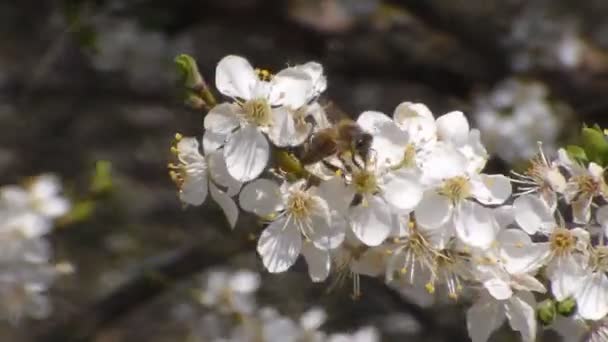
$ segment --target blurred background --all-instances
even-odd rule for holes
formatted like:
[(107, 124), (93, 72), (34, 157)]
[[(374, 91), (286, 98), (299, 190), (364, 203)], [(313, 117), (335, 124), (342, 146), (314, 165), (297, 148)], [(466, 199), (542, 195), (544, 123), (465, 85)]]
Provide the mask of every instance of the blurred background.
[[(484, 1), (444, 0), (204, 0), (62, 0), (50, 1), (24, 0), (0, 2), (0, 184), (20, 183), (26, 177), (50, 171), (60, 176), (77, 212), (60, 222), (50, 236), (56, 262), (68, 262), (75, 271), (58, 278), (50, 290), (53, 312), (44, 320), (25, 319), (16, 324), (0, 322), (0, 341), (206, 341), (208, 328), (198, 296), (210, 269), (246, 268), (262, 274), (257, 300), (295, 319), (313, 306), (322, 306), (329, 313), (323, 331), (352, 331), (362, 326), (375, 326), (385, 341), (468, 341), (462, 304), (417, 293), (398, 293), (373, 280), (362, 281), (363, 298), (355, 301), (350, 298), (351, 285), (311, 284), (304, 265), (297, 264), (292, 271), (277, 276), (265, 273), (255, 253), (255, 242), (234, 239), (219, 208), (210, 200), (202, 207), (182, 208), (166, 169), (174, 133), (202, 136), (202, 114), (183, 105), (172, 60), (180, 52), (195, 56), (202, 74), (212, 83), (216, 63), (227, 54), (245, 55), (254, 65), (276, 71), (286, 66), (313, 60), (323, 63), (330, 84), (324, 97), (352, 116), (370, 108), (390, 114), (401, 101), (424, 102), (437, 116), (451, 110), (462, 110), (482, 133), (482, 139), (494, 156), (488, 167), (490, 172), (504, 172), (536, 154), (538, 140), (542, 140), (547, 154), (575, 139), (581, 123), (608, 125), (608, 4), (605, 0), (488, 0)], [(518, 336), (502, 328), (492, 341), (518, 341)], [(242, 216), (236, 229), (247, 231), (258, 223), (250, 217)], [(547, 342), (557, 338), (548, 330), (539, 339)]]

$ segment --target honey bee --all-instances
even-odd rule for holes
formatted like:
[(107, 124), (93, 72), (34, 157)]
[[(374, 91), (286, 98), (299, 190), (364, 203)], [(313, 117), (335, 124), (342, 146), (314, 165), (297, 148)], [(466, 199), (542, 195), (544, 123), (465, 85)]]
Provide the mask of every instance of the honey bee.
[(305, 165), (313, 164), (335, 154), (340, 158), (349, 154), (354, 164), (358, 164), (356, 156), (360, 157), (364, 163), (367, 161), (370, 151), (373, 139), (372, 135), (366, 132), (354, 121), (350, 119), (341, 119), (338, 123), (331, 127), (318, 131), (313, 135), (300, 160)]

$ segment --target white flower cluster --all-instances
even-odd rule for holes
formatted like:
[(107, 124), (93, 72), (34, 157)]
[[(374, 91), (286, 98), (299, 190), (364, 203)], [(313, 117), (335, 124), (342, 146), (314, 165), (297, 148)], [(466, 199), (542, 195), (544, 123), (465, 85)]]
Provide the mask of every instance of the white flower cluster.
[(327, 319), (327, 313), (321, 308), (315, 307), (304, 313), (296, 320), (283, 315), (274, 307), (258, 307), (255, 296), (260, 284), (260, 274), (245, 270), (231, 271), (217, 269), (207, 272), (204, 285), (201, 291), (195, 291), (199, 302), (208, 310), (201, 320), (196, 322), (194, 329), (198, 332), (193, 335), (204, 341), (225, 342), (234, 341), (293, 342), (300, 341), (323, 342), (342, 342), (346, 341), (365, 342), (375, 342), (380, 341), (379, 332), (372, 327), (363, 327), (351, 334), (347, 333), (339, 333), (327, 334), (320, 329)]
[[(364, 111), (355, 122), (329, 123), (322, 107), (315, 100), (326, 87), (321, 65), (312, 62), (286, 68), (275, 75), (254, 69), (243, 57), (227, 56), (217, 65), (216, 88), (232, 100), (212, 108), (204, 119), (203, 154), (196, 139), (178, 136), (174, 150), (180, 163), (172, 166), (172, 176), (179, 186), (181, 199), (187, 204), (200, 205), (209, 193), (223, 209), (231, 225), (235, 225), (239, 211), (233, 197), (237, 197), (241, 209), (255, 214), (268, 223), (258, 239), (257, 250), (267, 271), (274, 273), (287, 271), (301, 254), (306, 261), (312, 282), (324, 281), (331, 273), (353, 276), (355, 296), (359, 294), (359, 275), (384, 276), (388, 284), (422, 286), (432, 294), (439, 285), (455, 300), (466, 289), (477, 289), (475, 305), (468, 311), (469, 333), (474, 342), (484, 342), (507, 318), (512, 328), (520, 332), (525, 341), (534, 341), (537, 329), (535, 293), (543, 294), (549, 286), (556, 302), (574, 298), (578, 305), (575, 316), (585, 320), (601, 320), (608, 312), (608, 251), (604, 241), (608, 224), (608, 207), (598, 208), (595, 221), (589, 223), (598, 200), (608, 196), (601, 167), (592, 163), (585, 169), (569, 159), (563, 150), (558, 161), (548, 161), (542, 152), (525, 174), (517, 174), (514, 182), (520, 186), (513, 202), (511, 178), (481, 173), (488, 158), (478, 130), (472, 129), (463, 113), (455, 111), (436, 118), (424, 104), (405, 102), (396, 107), (392, 117), (376, 111)], [(273, 151), (305, 151), (299, 159), (306, 168), (299, 175), (282, 168), (277, 157), (270, 160)], [(574, 220), (567, 224), (557, 210), (559, 204), (572, 207)], [(321, 157), (310, 158), (311, 153)]]
[(47, 174), (35, 178), (25, 187), (14, 185), (5, 186), (0, 188), (0, 263), (0, 315), (5, 319), (16, 322), (26, 315), (35, 318), (45, 318), (51, 313), (51, 306), (46, 292), (58, 272), (55, 265), (51, 264), (51, 250), (45, 235), (53, 228), (53, 220), (65, 214), (70, 209), (70, 204), (61, 194), (61, 184), (55, 176)]
[(563, 119), (559, 115), (565, 113), (549, 102), (548, 89), (540, 82), (527, 82), (516, 78), (512, 78), (499, 83), (491, 93), (479, 96), (475, 99), (473, 116), (482, 136), (482, 141), (487, 147), (490, 153), (494, 154), (510, 164), (530, 159), (537, 153), (537, 142), (542, 140), (545, 153), (551, 153), (557, 151), (557, 140), (561, 132)]

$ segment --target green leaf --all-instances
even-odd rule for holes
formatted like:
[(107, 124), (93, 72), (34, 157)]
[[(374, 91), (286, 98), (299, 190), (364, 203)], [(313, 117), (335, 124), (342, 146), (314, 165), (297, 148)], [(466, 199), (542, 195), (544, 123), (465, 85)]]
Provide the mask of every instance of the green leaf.
[(94, 194), (101, 194), (110, 192), (113, 188), (112, 171), (112, 166), (111, 162), (105, 160), (101, 160), (96, 162), (94, 171), (91, 180), (90, 191)]
[(588, 158), (586, 154), (584, 149), (582, 147), (574, 145), (569, 145), (565, 148), (569, 156), (573, 159), (583, 164), (587, 163), (588, 162)]
[(93, 213), (95, 209), (96, 203), (92, 200), (86, 200), (75, 203), (70, 211), (64, 216), (59, 219), (57, 223), (59, 227), (64, 227), (68, 225), (85, 221), (90, 218)]
[(591, 128), (585, 127), (582, 130), (581, 140), (582, 142), (582, 146), (587, 156), (589, 161), (595, 162), (603, 166), (608, 162), (608, 142), (602, 130), (598, 127)]

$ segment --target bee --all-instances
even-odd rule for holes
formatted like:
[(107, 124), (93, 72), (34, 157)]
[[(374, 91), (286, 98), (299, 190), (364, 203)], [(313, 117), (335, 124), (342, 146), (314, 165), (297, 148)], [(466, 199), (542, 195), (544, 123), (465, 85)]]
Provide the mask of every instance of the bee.
[(364, 131), (355, 121), (348, 119), (342, 119), (332, 127), (321, 130), (315, 133), (312, 137), (300, 161), (305, 165), (316, 163), (332, 155), (337, 154), (339, 158), (349, 154), (352, 159), (356, 164), (356, 156), (360, 156), (365, 163), (369, 155), (373, 139), (372, 135)]

